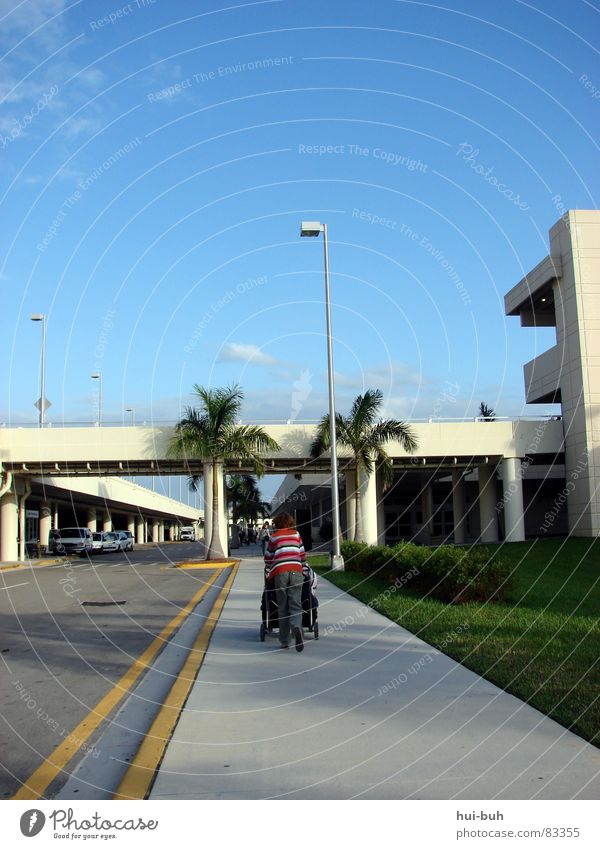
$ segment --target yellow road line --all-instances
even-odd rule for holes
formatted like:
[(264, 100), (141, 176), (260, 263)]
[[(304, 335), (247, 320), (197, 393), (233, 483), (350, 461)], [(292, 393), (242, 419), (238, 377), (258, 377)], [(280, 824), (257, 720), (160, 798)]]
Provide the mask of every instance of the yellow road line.
[(216, 581), (223, 569), (218, 568), (184, 608), (172, 619), (113, 687), (63, 741), (55, 749), (21, 786), (12, 799), (34, 799), (41, 798), (45, 790), (82, 746), (98, 726), (128, 693), (141, 674), (146, 670), (172, 634), (192, 611), (202, 597)]
[(113, 798), (122, 800), (145, 799), (148, 795), (168, 744), (203, 661), (212, 635), (240, 565), (238, 560), (234, 566), (216, 601), (163, 705), (154, 720), (131, 764), (120, 783)]
[(42, 560), (34, 563), (27, 561), (15, 564), (4, 565), (0, 566), (0, 571), (28, 568), (35, 568), (50, 565), (56, 565), (64, 561), (58, 559), (50, 559), (46, 560)]

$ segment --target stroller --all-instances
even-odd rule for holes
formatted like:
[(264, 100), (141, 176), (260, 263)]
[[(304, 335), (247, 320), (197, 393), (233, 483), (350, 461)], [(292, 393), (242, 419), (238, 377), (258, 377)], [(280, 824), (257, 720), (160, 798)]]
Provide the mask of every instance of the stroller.
[[(304, 570), (304, 579), (302, 587), (302, 628), (307, 630), (313, 634), (315, 640), (319, 640), (318, 613), (318, 600), (314, 592), (317, 585), (317, 578), (314, 572), (307, 566)], [(267, 633), (271, 633), (279, 627), (278, 620), (278, 609), (275, 591), (272, 580), (265, 578), (265, 583), (262, 595), (261, 604), (262, 621), (260, 627), (260, 641), (265, 642)]]

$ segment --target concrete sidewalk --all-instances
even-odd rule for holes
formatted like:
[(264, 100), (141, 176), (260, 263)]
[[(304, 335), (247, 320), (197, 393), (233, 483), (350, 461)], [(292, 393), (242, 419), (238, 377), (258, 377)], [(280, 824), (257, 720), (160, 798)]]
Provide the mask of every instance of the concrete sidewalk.
[(156, 799), (356, 799), (597, 799), (600, 795), (600, 751), (523, 702), (492, 685), (326, 581), (319, 581), (319, 642), (305, 634), (305, 651), (281, 650), (275, 637), (259, 642), (262, 565), (260, 558), (244, 559), (214, 634), (208, 653), (168, 748), (149, 798)]

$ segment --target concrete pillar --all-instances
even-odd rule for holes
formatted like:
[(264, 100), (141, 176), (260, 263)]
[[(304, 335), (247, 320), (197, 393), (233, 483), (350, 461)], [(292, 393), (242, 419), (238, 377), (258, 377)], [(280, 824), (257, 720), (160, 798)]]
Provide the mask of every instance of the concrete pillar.
[(223, 464), (218, 464), (219, 484), (219, 514), (220, 524), (219, 531), (224, 553), (227, 555), (228, 551), (228, 544), (229, 522), (226, 494), (226, 485)]
[(378, 539), (378, 545), (385, 545), (386, 532), (385, 511), (384, 503), (383, 486), (378, 475), (376, 483), (377, 485), (377, 517)]
[(159, 538), (159, 542), (163, 542), (165, 541), (165, 537), (164, 528), (165, 530), (164, 522), (163, 520), (159, 520), (158, 526)]
[[(225, 494), (225, 478), (222, 464), (217, 464), (217, 472), (219, 484), (218, 489), (218, 510), (219, 532), (220, 541), (222, 546), (223, 552), (227, 555), (228, 537), (228, 515)], [(203, 472), (203, 503), (205, 519), (205, 544), (208, 546), (210, 542), (212, 529), (212, 495), (213, 477), (211, 464), (205, 464)], [(192, 524), (190, 520), (186, 523)]]
[(19, 522), (19, 560), (24, 561), (26, 557), (26, 507), (27, 499), (31, 493), (31, 485), (29, 479), (23, 479), (22, 485), (23, 491), (19, 497), (18, 524)]
[(58, 503), (54, 502), (52, 509), (52, 528), (58, 529), (59, 525)]
[(127, 514), (127, 529), (131, 534), (133, 539), (135, 539), (136, 531), (136, 527), (135, 518), (134, 514)]
[(489, 464), (482, 464), (478, 467), (479, 475), (479, 499), (480, 521), (481, 532), (479, 541), (486, 543), (498, 542), (498, 534), (496, 508), (495, 468)]
[(363, 531), (363, 540), (370, 545), (377, 545), (378, 539), (377, 516), (377, 494), (376, 473), (369, 475), (365, 474), (361, 484), (361, 507)]
[(152, 522), (152, 543), (159, 543), (159, 524), (157, 519), (153, 517)]
[(504, 519), (505, 527), (505, 541), (510, 542), (524, 541), (525, 535), (523, 504), (522, 475), (521, 458), (503, 458), (502, 468), (503, 480)]
[(356, 515), (355, 482), (355, 472), (352, 470), (345, 473), (345, 502), (347, 539), (354, 540), (355, 536)]
[(97, 513), (95, 509), (91, 508), (87, 510), (87, 528), (93, 532), (97, 532)]
[(18, 557), (17, 530), (17, 519), (18, 515), (17, 502), (14, 494), (10, 492), (1, 497), (0, 504), (0, 561), (16, 561)]
[(103, 525), (103, 532), (110, 532), (112, 529), (112, 523), (110, 513), (108, 510), (103, 510), (103, 520), (102, 518)]
[(427, 544), (431, 542), (432, 531), (433, 503), (433, 489), (431, 479), (426, 481), (421, 493), (421, 507), (423, 523), (422, 522), (421, 540)]
[(48, 546), (49, 534), (51, 527), (52, 516), (50, 503), (42, 500), (40, 507), (39, 532), (39, 541), (42, 546)]
[(454, 543), (458, 545), (464, 544), (465, 540), (465, 497), (463, 471), (459, 469), (452, 469), (452, 491), (454, 531)]
[(144, 518), (138, 515), (136, 518), (136, 543), (141, 545), (145, 543), (145, 527)]
[(169, 534), (169, 538), (171, 542), (175, 542), (176, 540), (176, 532), (177, 524), (175, 520), (170, 521)]
[(212, 532), (212, 465), (207, 463), (203, 467), (203, 503), (205, 519), (204, 538), (205, 547), (209, 545)]

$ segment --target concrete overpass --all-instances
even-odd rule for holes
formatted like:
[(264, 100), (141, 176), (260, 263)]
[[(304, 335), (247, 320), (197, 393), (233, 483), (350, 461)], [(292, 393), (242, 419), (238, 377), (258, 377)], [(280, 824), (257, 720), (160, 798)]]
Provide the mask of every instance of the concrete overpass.
[[(502, 472), (507, 540), (524, 539), (522, 484), (522, 462), (547, 466), (562, 461), (563, 429), (561, 420), (545, 418), (490, 421), (435, 421), (410, 423), (418, 441), (418, 449), (411, 456), (397, 442), (386, 446), (396, 470), (446, 470), (453, 475), (453, 496), (456, 526), (460, 526), (462, 477), (466, 469), (478, 469), (482, 542), (498, 539), (494, 529), (497, 497), (491, 482), (499, 465)], [(12, 536), (13, 522), (11, 518), (19, 492), (31, 479), (96, 478), (105, 476), (203, 474), (206, 492), (211, 492), (212, 472), (210, 464), (195, 458), (176, 460), (169, 457), (167, 449), (174, 427), (131, 427), (85, 427), (1, 428), (0, 433), (0, 461), (5, 490), (0, 501), (1, 537)], [(267, 473), (292, 473), (305, 475), (330, 471), (330, 464), (327, 456), (314, 460), (310, 458), (310, 446), (315, 434), (316, 425), (264, 424), (265, 431), (277, 441), (281, 450), (265, 454)], [(376, 542), (380, 537), (378, 506), (382, 502), (379, 482), (375, 476), (362, 482), (360, 495), (367, 541)], [(219, 515), (221, 536), (226, 539), (227, 519), (222, 485)], [(230, 462), (220, 473), (253, 471), (250, 466), (241, 462)], [(352, 470), (352, 460), (342, 449), (339, 453), (340, 472)], [(352, 510), (353, 474), (346, 476), (347, 509)], [(211, 509), (205, 505), (206, 534), (211, 531)], [(8, 475), (12, 476), (12, 486), (6, 490)], [(461, 542), (459, 532), (454, 541)]]

